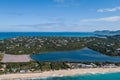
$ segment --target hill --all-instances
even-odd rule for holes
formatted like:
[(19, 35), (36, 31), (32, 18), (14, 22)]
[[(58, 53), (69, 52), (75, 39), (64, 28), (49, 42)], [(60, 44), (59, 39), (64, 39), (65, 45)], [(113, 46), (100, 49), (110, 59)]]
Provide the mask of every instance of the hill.
[(120, 35), (120, 30), (114, 31), (105, 30), (101, 31), (97, 31), (93, 32), (96, 34), (103, 35)]

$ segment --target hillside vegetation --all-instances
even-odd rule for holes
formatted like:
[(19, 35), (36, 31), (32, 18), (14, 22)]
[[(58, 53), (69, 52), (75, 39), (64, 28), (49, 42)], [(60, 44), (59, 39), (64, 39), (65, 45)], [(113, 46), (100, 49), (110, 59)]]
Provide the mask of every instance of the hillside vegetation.
[(100, 52), (107, 55), (114, 56), (120, 56), (120, 50), (119, 52), (120, 44), (120, 35), (115, 35), (117, 36), (112, 36), (104, 38), (92, 37), (83, 37), (85, 38), (77, 37), (20, 37), (8, 39), (2, 40), (0, 42), (0, 51), (3, 52), (7, 53), (8, 54), (36, 54), (45, 52), (56, 51), (62, 51), (73, 50), (77, 50), (82, 48), (87, 47)]

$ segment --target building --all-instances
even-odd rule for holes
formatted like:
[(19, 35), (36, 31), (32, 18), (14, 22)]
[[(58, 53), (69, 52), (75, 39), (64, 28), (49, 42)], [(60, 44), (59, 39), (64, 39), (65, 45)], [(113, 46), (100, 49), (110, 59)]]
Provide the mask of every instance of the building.
[(120, 53), (120, 48), (117, 48), (116, 51), (116, 53)]

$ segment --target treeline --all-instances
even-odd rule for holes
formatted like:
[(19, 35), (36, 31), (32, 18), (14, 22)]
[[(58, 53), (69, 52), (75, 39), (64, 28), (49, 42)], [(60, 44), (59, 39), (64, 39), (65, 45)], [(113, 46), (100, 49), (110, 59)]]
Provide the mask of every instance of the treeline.
[(63, 62), (39, 62), (31, 61), (33, 62), (23, 63), (0, 63), (0, 68), (2, 68), (1, 64), (2, 65), (6, 65), (5, 69), (4, 67), (5, 71), (2, 72), (1, 70), (1, 74), (4, 73), (9, 73), (7, 72), (12, 73), (18, 73), (22, 71), (27, 72), (39, 72), (43, 71), (56, 70), (65, 69), (70, 68)]
[(0, 52), (0, 62), (2, 59), (4, 54), (1, 54)]

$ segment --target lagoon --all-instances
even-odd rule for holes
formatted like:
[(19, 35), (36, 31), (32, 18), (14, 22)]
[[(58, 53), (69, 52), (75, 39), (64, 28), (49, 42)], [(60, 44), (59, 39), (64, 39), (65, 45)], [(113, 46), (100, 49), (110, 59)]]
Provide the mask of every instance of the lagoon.
[(113, 57), (105, 55), (101, 53), (88, 48), (83, 48), (83, 49), (71, 51), (67, 51), (55, 52), (49, 52), (38, 54), (32, 54), (30, 55), (31, 59), (35, 60), (36, 61), (54, 61), (52, 62), (56, 61), (69, 62), (120, 62), (120, 58), (116, 57)]

